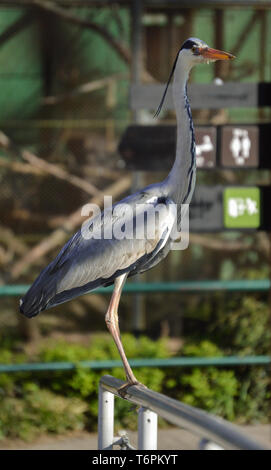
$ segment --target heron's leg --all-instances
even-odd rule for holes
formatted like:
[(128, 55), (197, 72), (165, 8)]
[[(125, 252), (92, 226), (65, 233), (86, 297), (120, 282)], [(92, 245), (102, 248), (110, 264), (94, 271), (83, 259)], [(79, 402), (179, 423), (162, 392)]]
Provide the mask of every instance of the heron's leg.
[(118, 320), (118, 307), (122, 290), (123, 287), (127, 278), (127, 274), (123, 274), (116, 278), (115, 281), (114, 290), (110, 302), (106, 315), (105, 320), (108, 328), (111, 334), (118, 349), (121, 358), (123, 363), (126, 376), (128, 383), (124, 385), (126, 386), (139, 383), (135, 377), (129, 364), (121, 341)]

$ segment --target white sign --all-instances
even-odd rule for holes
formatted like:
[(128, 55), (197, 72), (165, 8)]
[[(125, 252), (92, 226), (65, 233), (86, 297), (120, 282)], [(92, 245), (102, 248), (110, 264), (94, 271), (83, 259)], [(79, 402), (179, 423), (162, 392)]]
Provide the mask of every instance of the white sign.
[(232, 198), (232, 197), (228, 199), (228, 214), (232, 217), (236, 217), (244, 215), (246, 212), (248, 215), (252, 215), (258, 213), (257, 202), (258, 201), (253, 200), (250, 198), (240, 198), (242, 197), (236, 198)]
[(246, 160), (250, 157), (251, 141), (249, 137), (248, 130), (244, 129), (237, 128), (232, 130), (232, 139), (230, 142), (230, 150), (234, 159), (235, 159), (235, 163), (240, 166), (244, 165)]
[(214, 146), (209, 135), (204, 135), (202, 139), (202, 143), (196, 145), (196, 151), (197, 165), (198, 167), (202, 167), (203, 166), (205, 162), (204, 153), (207, 153), (213, 150), (214, 148)]

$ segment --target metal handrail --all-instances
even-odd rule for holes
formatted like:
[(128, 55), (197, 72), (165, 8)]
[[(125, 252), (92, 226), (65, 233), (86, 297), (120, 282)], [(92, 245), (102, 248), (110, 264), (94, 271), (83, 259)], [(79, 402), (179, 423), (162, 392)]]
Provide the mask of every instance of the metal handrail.
[[(142, 367), (198, 367), (219, 366), (223, 367), (230, 366), (259, 365), (269, 365), (271, 362), (271, 356), (265, 355), (260, 355), (258, 356), (235, 356), (213, 357), (181, 357), (159, 358), (134, 358), (129, 360), (130, 364), (133, 368)], [(59, 371), (72, 370), (78, 367), (98, 370), (115, 368), (123, 365), (121, 360), (87, 360), (75, 362), (62, 361), (22, 363), (12, 364), (0, 364), (0, 373), (32, 372), (45, 371)]]
[[(236, 291), (241, 292), (268, 291), (270, 288), (270, 279), (260, 279), (256, 280), (213, 280), (191, 281), (161, 282), (136, 282), (138, 283), (129, 282), (124, 286), (123, 293), (149, 293), (176, 292), (180, 291), (185, 292), (198, 292), (221, 291)], [(22, 284), (13, 284), (9, 285), (0, 285), (0, 296), (15, 296), (23, 295), (29, 289), (30, 285)], [(99, 294), (110, 294), (113, 290), (113, 286), (109, 286), (107, 287), (98, 288), (92, 293)]]
[[(178, 401), (139, 385), (135, 385), (129, 387), (126, 391), (124, 398), (130, 402), (158, 414), (160, 416), (171, 423), (218, 444), (225, 449), (234, 450), (266, 450), (267, 448), (243, 434), (236, 426), (220, 418), (201, 410)], [(113, 395), (120, 397), (119, 390), (124, 382), (111, 376), (106, 375), (101, 378), (100, 383), (100, 388), (105, 391)], [(112, 411), (107, 414), (107, 419), (106, 423), (111, 430), (111, 435), (113, 425), (108, 420), (109, 415), (112, 419)], [(99, 433), (102, 434), (102, 418), (99, 416)], [(100, 448), (103, 448), (101, 444), (103, 438), (100, 438)], [(113, 441), (111, 436), (112, 446)]]

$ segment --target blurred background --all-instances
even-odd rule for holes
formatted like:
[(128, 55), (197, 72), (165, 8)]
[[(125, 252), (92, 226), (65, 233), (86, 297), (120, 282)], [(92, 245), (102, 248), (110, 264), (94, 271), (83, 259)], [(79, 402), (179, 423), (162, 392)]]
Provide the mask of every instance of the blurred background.
[[(31, 321), (17, 314), (19, 297), (82, 223), (81, 207), (91, 201), (102, 203), (103, 194), (110, 194), (117, 201), (137, 188), (162, 179), (167, 174), (148, 163), (148, 170), (131, 168), (119, 149), (125, 132), (130, 125), (175, 125), (174, 111), (165, 110), (157, 121), (153, 120), (153, 109), (131, 109), (130, 83), (153, 84), (166, 82), (178, 50), (185, 39), (191, 36), (199, 37), (213, 47), (228, 51), (238, 57), (234, 62), (198, 66), (191, 74), (192, 84), (211, 83), (218, 78), (226, 82), (255, 83), (271, 81), (271, 1), (133, 1), (80, 0), (20, 1), (0, 1), (0, 355), (0, 363), (6, 365), (37, 362), (120, 359), (106, 329), (104, 318), (110, 296), (100, 290), (48, 311)], [(268, 423), (270, 419), (270, 234), (268, 230), (221, 230), (191, 232), (189, 248), (184, 251), (173, 251), (162, 263), (133, 282), (154, 286), (149, 293), (124, 293), (119, 311), (120, 325), (127, 354), (131, 358), (199, 357), (196, 367), (142, 367), (134, 370), (138, 379), (153, 389), (238, 423)], [(31, 440), (43, 433), (62, 433), (72, 430), (95, 430), (97, 418), (97, 385), (102, 374), (109, 373), (123, 379), (123, 368), (78, 369), (72, 371), (0, 372), (0, 439), (17, 438)], [(271, 120), (270, 106), (232, 107), (221, 109), (198, 109), (193, 104), (193, 118), (196, 125), (215, 126), (248, 124), (253, 126), (268, 125)], [(267, 186), (271, 183), (268, 164), (261, 168), (216, 168), (198, 171), (197, 184), (207, 186)], [(116, 415), (118, 425), (133, 427), (136, 419), (128, 404), (118, 400)], [(251, 364), (230, 365), (222, 360), (229, 356), (252, 357)], [(187, 290), (184, 283), (188, 281), (220, 281), (216, 288), (208, 283)], [(201, 366), (200, 358), (221, 358), (220, 365)], [(167, 290), (164, 283), (180, 282), (179, 287)]]

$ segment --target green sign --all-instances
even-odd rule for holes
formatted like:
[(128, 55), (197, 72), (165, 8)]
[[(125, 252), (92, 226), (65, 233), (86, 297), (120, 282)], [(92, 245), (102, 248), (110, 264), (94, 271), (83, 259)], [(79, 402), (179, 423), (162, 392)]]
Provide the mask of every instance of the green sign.
[(258, 228), (260, 225), (260, 189), (256, 187), (234, 187), (230, 188), (226, 188), (223, 195), (224, 203), (224, 224), (225, 228)]

